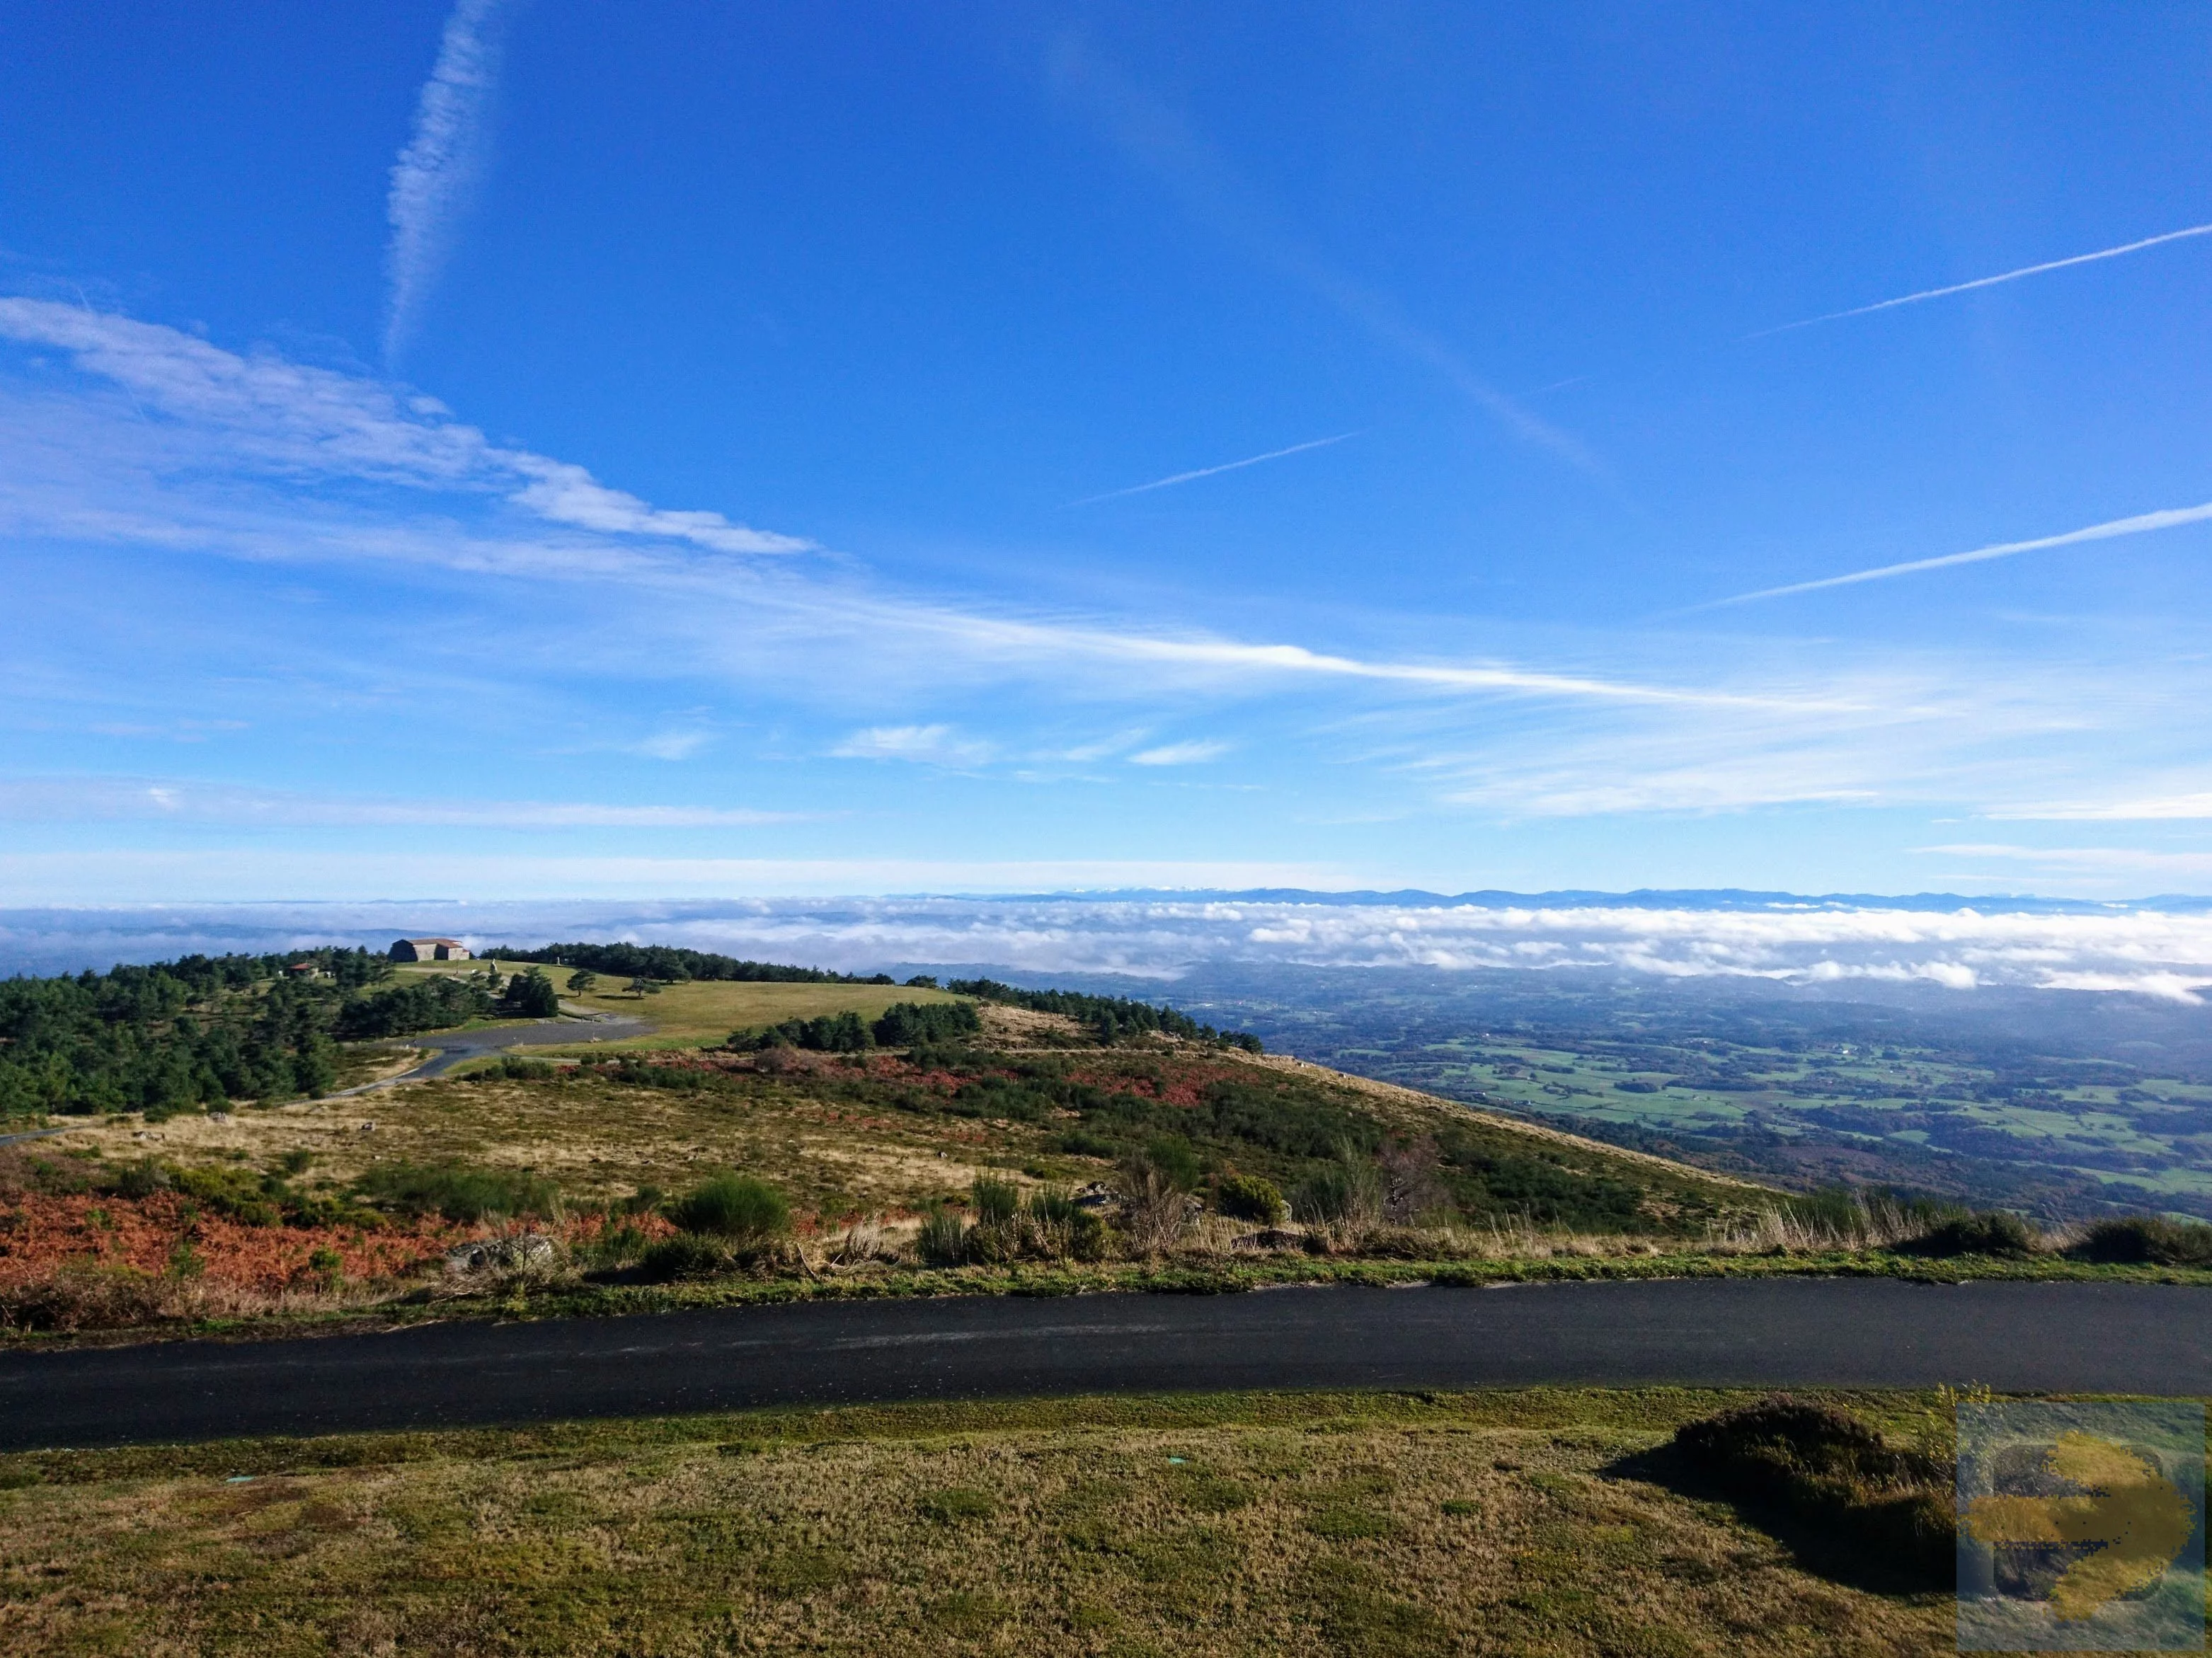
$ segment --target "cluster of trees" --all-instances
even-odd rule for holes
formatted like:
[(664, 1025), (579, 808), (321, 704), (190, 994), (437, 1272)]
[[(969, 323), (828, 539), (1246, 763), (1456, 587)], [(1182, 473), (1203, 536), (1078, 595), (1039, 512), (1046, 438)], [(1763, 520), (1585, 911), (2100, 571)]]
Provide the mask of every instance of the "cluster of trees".
[(816, 969), (757, 962), (672, 946), (626, 943), (578, 943), (551, 944), (535, 950), (499, 949), (481, 953), (507, 960), (591, 970), (594, 973), (660, 983), (680, 983), (693, 981), (758, 982), (794, 982), (894, 984), (887, 974), (864, 977)]
[(1024, 990), (988, 979), (953, 980), (945, 987), (957, 994), (1071, 1017), (1090, 1026), (1101, 1042), (1109, 1045), (1137, 1035), (1160, 1034), (1241, 1048), (1256, 1054), (1264, 1051), (1260, 1038), (1247, 1032), (1223, 1030), (1200, 1022), (1174, 1008), (1121, 997), (1104, 997), (1058, 990)]
[(0, 983), (0, 1116), (142, 1110), (157, 1117), (221, 1104), (232, 1098), (281, 1099), (326, 1090), (335, 1076), (334, 1017), (346, 997), (390, 971), (380, 959), (359, 950), (321, 950), (288, 955), (191, 956), (172, 963), (42, 979), (17, 977)]
[(807, 1019), (793, 1018), (764, 1029), (732, 1033), (726, 1046), (735, 1051), (757, 1051), (775, 1047), (793, 1047), (825, 1052), (858, 1052), (874, 1047), (908, 1048), (960, 1039), (980, 1031), (980, 1022), (972, 1003), (939, 1004), (897, 1003), (871, 1023), (852, 1011)]
[(404, 1035), (490, 1016), (550, 1017), (558, 1012), (557, 992), (535, 968), (511, 976), (501, 991), (495, 966), (481, 975), (426, 976), (393, 984), (388, 960), (361, 950), (319, 949), (279, 955), (189, 956), (174, 962), (53, 977), (0, 980), (0, 1116), (140, 1111), (155, 1118), (221, 1106), (231, 1099), (279, 1100), (326, 1092), (337, 1078), (337, 1041)]
[(478, 1017), (556, 1017), (559, 1013), (558, 993), (550, 980), (535, 966), (510, 976), (502, 987), (495, 962), (488, 962), (483, 974), (429, 975), (386, 987), (345, 1002), (337, 1016), (336, 1034), (347, 1040), (388, 1038), (449, 1028)]

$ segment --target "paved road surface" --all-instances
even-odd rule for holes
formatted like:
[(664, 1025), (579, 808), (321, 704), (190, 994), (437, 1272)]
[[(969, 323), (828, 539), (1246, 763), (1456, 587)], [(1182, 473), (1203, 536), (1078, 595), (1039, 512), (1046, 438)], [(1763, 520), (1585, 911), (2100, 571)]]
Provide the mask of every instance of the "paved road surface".
[(1546, 1383), (1922, 1386), (1974, 1380), (2006, 1390), (2212, 1394), (2212, 1291), (2166, 1286), (2007, 1283), (1928, 1287), (1887, 1280), (1577, 1284), (1504, 1289), (1291, 1290), (1212, 1297), (1103, 1296), (1054, 1300), (979, 1298), (796, 1305), (595, 1320), (445, 1324), (387, 1334), (244, 1345), (173, 1343), (115, 1349), (0, 1354), (0, 1448), (18, 1448), (694, 1412), (762, 1406), (1109, 1392), (1319, 1388), (1446, 1388)]
[(653, 1028), (642, 1020), (609, 1014), (594, 1014), (580, 1018), (544, 1019), (525, 1025), (512, 1025), (458, 1032), (432, 1032), (395, 1041), (390, 1047), (429, 1050), (424, 1060), (408, 1072), (319, 1097), (329, 1099), (349, 1097), (441, 1075), (465, 1061), (529, 1046), (570, 1046), (646, 1035)]

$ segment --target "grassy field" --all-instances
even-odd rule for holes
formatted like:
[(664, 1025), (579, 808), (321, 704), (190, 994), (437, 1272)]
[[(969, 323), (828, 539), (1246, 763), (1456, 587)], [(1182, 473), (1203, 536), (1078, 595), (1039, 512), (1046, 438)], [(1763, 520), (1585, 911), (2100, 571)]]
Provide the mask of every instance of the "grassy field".
[[(573, 994), (565, 988), (570, 969), (541, 968), (553, 981), (565, 1005), (582, 1011), (643, 1019), (654, 1028), (650, 1035), (599, 1045), (605, 1049), (671, 1049), (722, 1042), (734, 1030), (850, 1011), (872, 1020), (895, 1002), (945, 1003), (957, 999), (942, 991), (868, 985), (698, 981), (664, 986), (650, 995), (627, 994), (625, 980), (604, 974), (590, 993)], [(463, 975), (483, 969), (483, 962), (398, 964), (395, 977)], [(532, 965), (501, 960), (496, 964), (503, 978)]]
[(1836, 1165), (1840, 1173), (1854, 1145), (1873, 1154), (1960, 1153), (2045, 1169), (2090, 1185), (2128, 1188), (2124, 1200), (2142, 1203), (2141, 1193), (2212, 1214), (2212, 1080), (2136, 1074), (2124, 1066), (2041, 1060), (2025, 1074), (2008, 1074), (1985, 1056), (1917, 1048), (1840, 1042), (1792, 1049), (1706, 1042), (1685, 1046), (1656, 1039), (1558, 1047), (1493, 1035), (1427, 1043), (1416, 1051), (1366, 1056), (1385, 1074), (1416, 1086), (1540, 1113), (1723, 1143), (1749, 1129), (1790, 1138), (1813, 1129), (1844, 1149)]
[[(1741, 1399), (1691, 1392), (1544, 1391), (1466, 1394), (1297, 1394), (905, 1406), (0, 1458), (0, 1652), (31, 1654), (698, 1654), (740, 1652), (1445, 1655), (1917, 1654), (1951, 1649), (1948, 1596), (1895, 1592), (1862, 1561), (1794, 1550), (1674, 1477), (1655, 1450), (1679, 1424)], [(1902, 1438), (1943, 1431), (1936, 1400), (1894, 1394), (1842, 1401)]]

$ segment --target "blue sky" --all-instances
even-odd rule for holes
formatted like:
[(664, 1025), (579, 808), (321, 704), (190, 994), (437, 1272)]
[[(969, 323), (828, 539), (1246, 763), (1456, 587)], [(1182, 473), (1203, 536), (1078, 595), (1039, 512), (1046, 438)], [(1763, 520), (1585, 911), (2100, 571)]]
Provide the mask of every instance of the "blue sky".
[(1134, 885), (2023, 890), (2100, 896), (2212, 890), (2207, 367), (2212, 367), (2212, 15), (2197, 7), (1236, 7), (396, 3), (8, 6), (0, 127), (0, 902), (1018, 890)]

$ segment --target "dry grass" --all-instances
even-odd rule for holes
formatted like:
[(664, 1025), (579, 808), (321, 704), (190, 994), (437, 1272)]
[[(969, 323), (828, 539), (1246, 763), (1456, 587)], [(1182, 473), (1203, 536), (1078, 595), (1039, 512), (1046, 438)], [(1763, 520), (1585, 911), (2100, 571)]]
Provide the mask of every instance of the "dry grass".
[(1887, 1597), (1811, 1576), (1730, 1512), (1619, 1472), (1682, 1421), (1735, 1400), (1722, 1395), (1551, 1394), (1443, 1396), (1291, 1396), (933, 1406), (226, 1448), (0, 1459), (0, 1652), (47, 1654), (963, 1652), (1341, 1654), (1909, 1654), (1949, 1649), (1948, 1597)]
[(837, 1070), (819, 1056), (793, 1056), (784, 1086), (761, 1098), (574, 1083), (557, 1089), (489, 1078), (407, 1084), (359, 1098), (176, 1119), (147, 1130), (131, 1121), (88, 1122), (46, 1144), (58, 1151), (89, 1147), (119, 1163), (151, 1154), (180, 1163), (244, 1162), (258, 1169), (294, 1151), (313, 1158), (307, 1186), (343, 1187), (374, 1162), (460, 1163), (532, 1170), (553, 1178), (573, 1200), (583, 1204), (625, 1196), (647, 1184), (672, 1191), (718, 1168), (738, 1167), (781, 1184), (802, 1208), (846, 1212), (909, 1207), (929, 1197), (957, 1193), (994, 1163), (1033, 1161), (1048, 1135), (1040, 1127), (853, 1109), (807, 1096), (811, 1078)]

